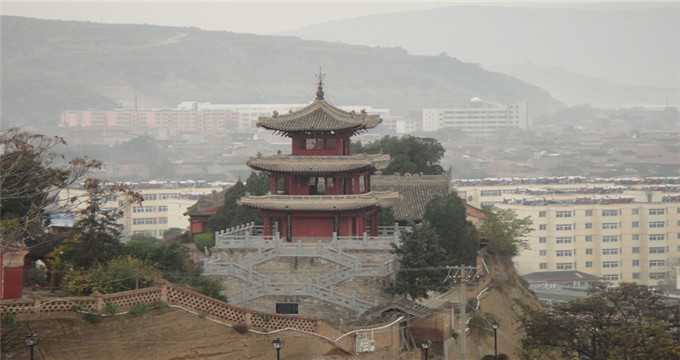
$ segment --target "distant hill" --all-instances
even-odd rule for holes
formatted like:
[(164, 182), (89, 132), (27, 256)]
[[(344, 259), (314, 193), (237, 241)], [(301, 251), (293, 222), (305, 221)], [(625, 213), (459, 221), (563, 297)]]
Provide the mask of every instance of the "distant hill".
[[(557, 99), (571, 103), (579, 103), (592, 99), (597, 102), (619, 103), (665, 102), (667, 95), (675, 105), (680, 101), (680, 9), (676, 3), (639, 2), (635, 3), (574, 3), (566, 4), (557, 2), (552, 4), (496, 5), (454, 5), (442, 3), (442, 8), (365, 16), (321, 23), (281, 33), (304, 39), (334, 41), (351, 44), (371, 46), (378, 44), (385, 46), (398, 46), (414, 54), (436, 55), (445, 52), (467, 62), (479, 63), (486, 68), (496, 65), (522, 66), (507, 74), (527, 75), (524, 81), (540, 80), (532, 83), (547, 90)], [(551, 70), (559, 69), (561, 79), (542, 79), (543, 76), (552, 77)]]
[(122, 107), (133, 108), (136, 96), (140, 108), (174, 108), (180, 101), (189, 100), (217, 103), (303, 103), (312, 100), (315, 89), (315, 75), (321, 67), (326, 75), (325, 88), (328, 100), (337, 105), (366, 105), (389, 108), (394, 114), (419, 113), (423, 107), (440, 107), (463, 104), (475, 96), (497, 102), (529, 102), (533, 114), (552, 111), (565, 106), (542, 89), (508, 76), (491, 72), (449, 56), (414, 56), (399, 48), (377, 48), (307, 40), (286, 36), (262, 36), (186, 28), (139, 25), (116, 25), (69, 21), (58, 21), (2, 16), (2, 125), (19, 124), (54, 126), (59, 122), (59, 110)]

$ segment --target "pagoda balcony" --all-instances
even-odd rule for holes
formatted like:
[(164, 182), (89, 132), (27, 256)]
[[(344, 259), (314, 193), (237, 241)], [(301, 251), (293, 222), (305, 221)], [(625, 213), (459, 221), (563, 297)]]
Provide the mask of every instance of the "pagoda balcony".
[(286, 246), (284, 247), (296, 246), (313, 247), (325, 245), (338, 249), (368, 249), (383, 250), (392, 248), (391, 244), (398, 245), (401, 243), (399, 237), (401, 230), (409, 228), (397, 224), (390, 226), (378, 226), (378, 236), (369, 236), (367, 231), (360, 236), (338, 236), (334, 232), (332, 237), (294, 237), (292, 242), (285, 241), (277, 231), (271, 236), (264, 236), (264, 227), (251, 223), (241, 225), (215, 233), (215, 249), (266, 249)]

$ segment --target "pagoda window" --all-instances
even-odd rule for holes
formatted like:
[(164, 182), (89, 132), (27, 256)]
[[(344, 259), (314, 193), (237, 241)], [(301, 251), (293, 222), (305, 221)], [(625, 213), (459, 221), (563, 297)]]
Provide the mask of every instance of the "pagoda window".
[(359, 178), (359, 193), (364, 193), (365, 191), (365, 181), (363, 176), (362, 176), (360, 177)]
[(336, 139), (327, 139), (326, 142), (326, 149), (329, 150), (335, 150), (336, 148)]
[(317, 189), (316, 193), (319, 194), (325, 194), (326, 192), (326, 178), (322, 177), (320, 178), (318, 178), (316, 189)]
[(307, 150), (314, 150), (316, 147), (317, 138), (308, 138), (304, 140), (306, 145), (305, 148)]
[(324, 150), (325, 148), (325, 139), (323, 138), (318, 138), (317, 141), (317, 149), (320, 150)]
[(288, 179), (283, 177), (277, 179), (277, 193), (280, 194), (287, 194), (289, 193), (288, 184)]
[(326, 184), (328, 188), (333, 188), (334, 186), (334, 179), (331, 177), (327, 178), (326, 179)]

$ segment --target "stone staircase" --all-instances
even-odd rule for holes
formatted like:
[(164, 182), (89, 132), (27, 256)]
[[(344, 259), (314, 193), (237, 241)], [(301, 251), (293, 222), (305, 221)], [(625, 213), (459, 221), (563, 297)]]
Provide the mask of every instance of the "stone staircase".
[[(269, 237), (259, 236), (257, 227), (252, 224), (234, 228), (216, 234), (216, 246), (211, 259), (204, 261), (203, 274), (210, 275), (235, 276), (251, 285), (239, 292), (229, 296), (229, 301), (235, 304), (242, 303), (259, 297), (273, 295), (310, 296), (357, 311), (362, 312), (377, 306), (376, 302), (358, 298), (355, 294), (347, 294), (336, 291), (334, 287), (341, 282), (354, 277), (369, 276), (374, 277), (387, 276), (393, 272), (395, 265), (393, 259), (380, 263), (363, 263), (360, 258), (346, 253), (342, 249), (368, 249), (379, 250), (394, 242), (396, 230), (377, 241), (365, 235), (360, 238), (348, 239), (333, 237), (328, 244), (318, 239), (315, 243), (309, 239), (299, 240), (295, 243), (284, 242), (277, 236)], [(294, 282), (276, 283), (267, 275), (260, 273), (253, 269), (256, 265), (281, 257), (298, 257), (321, 258), (336, 264), (334, 271), (319, 274), (305, 282)], [(219, 249), (233, 249), (254, 250), (254, 256), (245, 257), (241, 254), (234, 260), (225, 261), (219, 255)]]

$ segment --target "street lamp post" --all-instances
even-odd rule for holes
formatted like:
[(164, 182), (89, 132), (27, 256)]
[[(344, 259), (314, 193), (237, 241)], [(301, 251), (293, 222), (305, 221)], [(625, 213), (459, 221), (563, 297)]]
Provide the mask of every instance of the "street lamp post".
[(25, 341), (26, 345), (30, 347), (30, 360), (34, 360), (34, 346), (37, 345), (37, 344), (39, 340), (39, 336), (33, 333), (30, 333), (25, 337)]
[(497, 351), (497, 330), (499, 325), (500, 325), (498, 321), (497, 320), (493, 320), (491, 323), (492, 326), (494, 330), (494, 360), (498, 360)]
[(276, 339), (272, 341), (272, 346), (276, 349), (277, 353), (277, 360), (280, 360), (280, 351), (283, 347), (285, 343), (285, 341), (280, 338), (276, 338)]
[(425, 360), (428, 360), (428, 355), (429, 347), (431, 346), (432, 342), (432, 341), (428, 339), (424, 339), (421, 343), (421, 347), (425, 350)]

